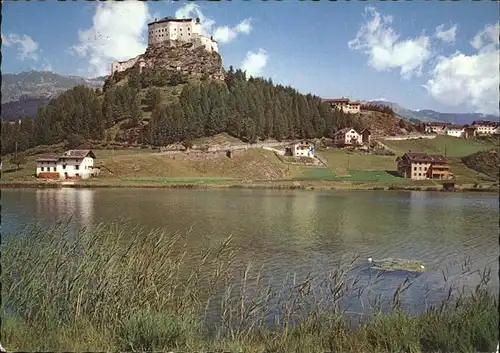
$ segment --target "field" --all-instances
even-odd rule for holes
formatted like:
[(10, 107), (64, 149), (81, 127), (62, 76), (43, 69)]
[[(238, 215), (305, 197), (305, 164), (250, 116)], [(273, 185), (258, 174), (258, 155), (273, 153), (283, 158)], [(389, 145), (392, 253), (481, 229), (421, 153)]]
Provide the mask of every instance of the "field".
[[(223, 155), (205, 154), (198, 157), (185, 155), (184, 153), (169, 156), (153, 154), (151, 149), (98, 150), (94, 150), (97, 157), (96, 164), (101, 166), (101, 173), (98, 180), (121, 180), (142, 182), (146, 181), (175, 182), (195, 182), (199, 181), (208, 182), (224, 180), (263, 180), (286, 179), (300, 173), (300, 167), (283, 164), (274, 153), (266, 150), (256, 148), (234, 152), (231, 159)], [(34, 161), (36, 156), (26, 156), (27, 162), (20, 171), (3, 172), (2, 179), (6, 181), (13, 180), (35, 180), (34, 174), (36, 165)]]
[[(22, 234), (4, 235), (2, 242), (2, 325), (0, 329), (2, 344), (8, 351), (167, 351), (300, 352), (328, 351), (342, 352), (493, 352), (498, 342), (498, 296), (490, 291), (488, 283), (489, 273), (479, 268), (483, 281), (468, 297), (450, 282), (443, 284), (450, 295), (437, 309), (431, 307), (419, 314), (408, 314), (400, 305), (411, 280), (403, 283), (394, 294), (388, 311), (379, 311), (376, 300), (366, 303), (364, 320), (353, 330), (342, 302), (345, 298), (355, 298), (361, 291), (370, 292), (371, 284), (359, 284), (351, 271), (356, 265), (356, 258), (341, 260), (325, 274), (311, 273), (306, 279), (291, 275), (280, 280), (283, 284), (275, 288), (268, 285), (260, 270), (249, 266), (243, 269), (233, 261), (242, 250), (232, 245), (230, 237), (217, 244), (208, 241), (206, 250), (185, 256), (183, 244), (187, 241), (187, 236), (156, 231), (147, 234), (140, 231), (126, 232), (117, 222), (79, 231), (77, 235), (63, 224), (52, 229), (26, 228)], [(464, 263), (463, 276), (470, 276), (477, 270)], [(207, 307), (217, 320), (215, 324), (207, 315)]]
[[(286, 182), (290, 181), (305, 182), (355, 183), (380, 187), (395, 184), (419, 184), (433, 186), (440, 186), (435, 181), (415, 182), (396, 176), (396, 156), (370, 155), (333, 148), (316, 152), (326, 163), (325, 168), (286, 164), (272, 152), (258, 148), (234, 151), (231, 159), (223, 153), (215, 154), (180, 153), (171, 155), (156, 155), (152, 149), (135, 149), (94, 150), (97, 156), (96, 164), (102, 166), (99, 178), (88, 182), (95, 185), (99, 183), (111, 183), (115, 185), (119, 182), (139, 185), (169, 183), (191, 183), (220, 184), (224, 182), (234, 184), (253, 181), (263, 181)], [(469, 185), (494, 182), (492, 178), (467, 167), (458, 156), (473, 151), (488, 149), (494, 146), (494, 142), (462, 140), (451, 137), (438, 137), (432, 140), (383, 141), (392, 149), (402, 154), (408, 150), (435, 153), (444, 153), (444, 145), (451, 162), (452, 171), (455, 175), (458, 184)], [(41, 147), (30, 152), (21, 170), (6, 170), (9, 158), (5, 158), (2, 181), (35, 181), (33, 174), (35, 170), (34, 152), (41, 153)], [(211, 140), (206, 138), (197, 140), (196, 144), (213, 143), (229, 143), (242, 142), (222, 133)], [(60, 145), (54, 149), (62, 149)]]
[(421, 152), (446, 155), (448, 157), (462, 157), (481, 151), (497, 147), (499, 143), (492, 140), (483, 141), (479, 140), (468, 140), (447, 136), (439, 136), (433, 139), (401, 140), (403, 141), (384, 140), (383, 143), (393, 150), (402, 154), (407, 152), (410, 150), (416, 152)]

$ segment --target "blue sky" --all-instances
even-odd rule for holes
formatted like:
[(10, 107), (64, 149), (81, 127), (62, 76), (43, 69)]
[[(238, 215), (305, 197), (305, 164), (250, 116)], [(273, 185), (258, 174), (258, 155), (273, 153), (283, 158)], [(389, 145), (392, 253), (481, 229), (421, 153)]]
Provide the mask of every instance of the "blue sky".
[(123, 2), (3, 2), (2, 45), (2, 72), (18, 72), (32, 69), (53, 71), (65, 75), (95, 76), (108, 73), (111, 60), (126, 60), (143, 52), (146, 44), (146, 25), (153, 17), (176, 16), (202, 17), (205, 32), (216, 37), (225, 67), (242, 67), (255, 76), (271, 77), (275, 82), (293, 86), (303, 92), (310, 92), (326, 98), (344, 96), (354, 99), (388, 99), (411, 109), (432, 109), (444, 112), (469, 112), (497, 113), (499, 73), (498, 17), (499, 3), (490, 1), (428, 2), (327, 2), (290, 1), (274, 2), (251, 1), (215, 2), (140, 2), (131, 0)]

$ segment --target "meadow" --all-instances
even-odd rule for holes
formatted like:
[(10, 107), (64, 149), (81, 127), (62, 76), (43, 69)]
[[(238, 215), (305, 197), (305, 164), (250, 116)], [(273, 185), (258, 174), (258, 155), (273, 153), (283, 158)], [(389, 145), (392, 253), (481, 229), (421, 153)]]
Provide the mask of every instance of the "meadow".
[(30, 227), (15, 235), (4, 235), (2, 243), (2, 345), (9, 351), (235, 351), (253, 352), (330, 351), (356, 352), (493, 352), (497, 344), (499, 319), (497, 295), (489, 291), (487, 270), (481, 272), (483, 280), (469, 296), (450, 285), (448, 298), (437, 306), (428, 308), (420, 314), (410, 314), (400, 305), (405, 291), (411, 283), (404, 281), (394, 294), (390, 310), (383, 311), (374, 306), (366, 312), (366, 318), (353, 326), (342, 303), (343, 299), (364, 290), (350, 274), (356, 263), (356, 259), (344, 259), (325, 276), (313, 275), (300, 279), (291, 274), (283, 280), (283, 287), (277, 290), (264, 280), (259, 269), (237, 266), (235, 260), (241, 250), (232, 245), (231, 236), (216, 244), (208, 245), (202, 252), (194, 254), (195, 262), (186, 262), (185, 234), (166, 234), (160, 230), (147, 233), (138, 228), (126, 233), (118, 222), (77, 231), (62, 223), (52, 229)]

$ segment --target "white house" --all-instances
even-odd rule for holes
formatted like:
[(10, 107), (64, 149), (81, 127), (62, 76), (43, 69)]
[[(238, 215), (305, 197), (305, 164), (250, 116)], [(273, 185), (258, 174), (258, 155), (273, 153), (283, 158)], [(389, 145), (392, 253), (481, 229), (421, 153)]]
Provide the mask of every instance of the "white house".
[(480, 120), (478, 121), (473, 121), (472, 125), (471, 126), (476, 128), (476, 134), (479, 135), (492, 135), (498, 127), (500, 124), (499, 122), (491, 121), (486, 121)]
[(61, 155), (57, 155), (53, 154), (40, 156), (36, 159), (36, 174), (38, 178), (55, 179), (88, 179), (88, 178), (99, 175), (99, 169), (94, 166), (95, 154), (90, 150), (70, 150)]
[(446, 127), (445, 132), (446, 135), (459, 138), (464, 136), (465, 132), (465, 126), (461, 125), (450, 125)]
[(333, 137), (334, 143), (339, 146), (362, 145), (363, 143), (363, 139), (361, 134), (357, 132), (354, 128), (348, 127), (347, 127), (336, 132)]
[(297, 143), (296, 143), (289, 146), (285, 149), (285, 155), (287, 155), (297, 157), (305, 157), (314, 158), (314, 143), (309, 141), (302, 141)]

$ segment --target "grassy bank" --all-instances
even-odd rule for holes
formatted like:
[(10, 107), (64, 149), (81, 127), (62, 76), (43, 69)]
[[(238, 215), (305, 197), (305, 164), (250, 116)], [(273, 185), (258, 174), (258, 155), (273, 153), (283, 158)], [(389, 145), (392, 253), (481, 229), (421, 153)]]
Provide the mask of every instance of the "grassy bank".
[(400, 306), (402, 296), (409, 283), (403, 284), (394, 296), (391, 311), (383, 313), (375, 308), (362, 324), (351, 327), (342, 300), (364, 290), (350, 274), (355, 261), (342, 261), (324, 277), (313, 276), (300, 280), (290, 277), (277, 289), (264, 282), (261, 271), (241, 267), (235, 260), (240, 250), (231, 244), (231, 237), (216, 245), (207, 246), (205, 252), (186, 255), (185, 236), (166, 234), (160, 231), (144, 234), (139, 228), (127, 234), (118, 226), (114, 224), (76, 233), (61, 225), (49, 231), (30, 227), (17, 236), (4, 236), (2, 243), (2, 345), (10, 351), (139, 351), (237, 351), (252, 352), (331, 351), (354, 352), (448, 352), (493, 351), (498, 341), (498, 323), (497, 298), (488, 291), (487, 275), (471, 296), (466, 297), (450, 290), (450, 297), (438, 307), (429, 309), (417, 316), (406, 313)]
[[(376, 173), (371, 181), (366, 175), (370, 172), (362, 172), (362, 180), (351, 180), (335, 177), (330, 180), (326, 179), (298, 178), (291, 180), (257, 180), (249, 181), (226, 178), (132, 178), (78, 181), (71, 185), (64, 185), (60, 182), (36, 181), (0, 181), (0, 188), (60, 188), (64, 187), (79, 188), (165, 188), (188, 189), (227, 189), (231, 188), (248, 189), (308, 190), (348, 190), (357, 191), (377, 190), (400, 191), (428, 191), (432, 192), (445, 191), (441, 183), (430, 181), (417, 181), (404, 183), (378, 180)], [(454, 192), (499, 192), (499, 185), (489, 182), (456, 184)]]

